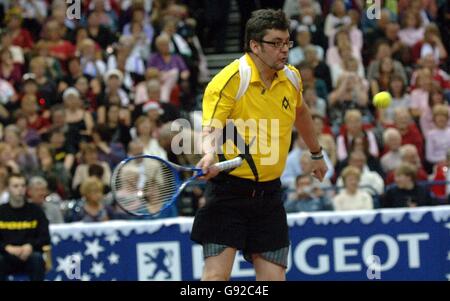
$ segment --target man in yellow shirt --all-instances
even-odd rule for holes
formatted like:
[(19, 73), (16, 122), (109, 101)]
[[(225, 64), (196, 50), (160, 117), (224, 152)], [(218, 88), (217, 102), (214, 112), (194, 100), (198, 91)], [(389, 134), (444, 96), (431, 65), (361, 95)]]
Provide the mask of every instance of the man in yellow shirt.
[[(289, 22), (283, 12), (269, 9), (255, 11), (246, 26), (245, 55), (227, 66), (213, 78), (206, 89), (203, 101), (203, 157), (197, 165), (206, 172), (207, 185), (205, 193), (206, 205), (199, 209), (195, 218), (191, 236), (192, 240), (202, 244), (205, 262), (202, 280), (229, 280), (237, 249), (242, 250), (246, 259), (254, 264), (257, 280), (285, 280), (289, 243), (288, 229), (286, 215), (283, 205), (280, 177), (284, 168), (291, 141), (291, 133), (294, 125), (311, 151), (314, 167), (314, 174), (319, 180), (323, 179), (327, 169), (322, 157), (322, 150), (314, 134), (313, 123), (309, 110), (302, 100), (302, 86), (299, 72), (294, 67), (286, 65), (289, 50), (292, 46), (289, 34)], [(218, 160), (223, 161), (240, 155), (244, 163), (239, 167), (227, 172), (220, 172), (212, 165)]]

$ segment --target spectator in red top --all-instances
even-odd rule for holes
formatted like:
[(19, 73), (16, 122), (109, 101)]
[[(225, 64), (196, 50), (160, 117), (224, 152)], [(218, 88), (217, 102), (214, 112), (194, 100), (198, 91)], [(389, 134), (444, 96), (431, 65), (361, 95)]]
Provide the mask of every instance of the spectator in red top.
[(25, 52), (29, 52), (32, 48), (34, 43), (29, 31), (21, 27), (22, 23), (22, 13), (20, 8), (16, 7), (10, 9), (7, 13), (5, 17), (5, 22), (7, 29), (12, 35), (13, 41), (13, 45), (20, 46)]
[(23, 97), (21, 101), (21, 109), (27, 119), (27, 124), (28, 128), (37, 130), (39, 134), (46, 133), (50, 125), (50, 120), (39, 113), (39, 109), (37, 99), (35, 95), (28, 94)]
[(434, 59), (438, 62), (442, 60), (443, 62), (447, 58), (448, 54), (444, 45), (441, 38), (438, 26), (433, 23), (431, 23), (426, 26), (424, 34), (424, 39), (418, 42), (413, 46), (412, 51), (413, 60), (417, 61), (430, 53)]
[(59, 59), (61, 63), (64, 63), (68, 58), (72, 57), (75, 53), (76, 48), (72, 43), (66, 40), (62, 39), (62, 30), (59, 24), (55, 19), (46, 23), (44, 31), (46, 37), (49, 42), (49, 51), (50, 55)]
[[(430, 53), (425, 55), (418, 61), (420, 65), (423, 69), (428, 70), (431, 74), (432, 80), (438, 84), (443, 89), (450, 89), (450, 75), (441, 68), (439, 68), (438, 62), (440, 61), (433, 57), (433, 54)], [(417, 88), (416, 86), (419, 79), (418, 78), (420, 74), (422, 69), (419, 69), (413, 73), (411, 77), (411, 85), (413, 88)]]
[(0, 49), (0, 77), (6, 80), (18, 90), (20, 82), (21, 82), (22, 74), (21, 70), (20, 65), (14, 63), (11, 51), (8, 49)]
[(411, 115), (407, 108), (400, 107), (395, 110), (394, 117), (394, 126), (400, 133), (402, 137), (402, 145), (408, 144), (412, 144), (416, 146), (419, 156), (423, 161), (424, 155), (424, 140), (419, 130), (414, 122), (412, 122)]

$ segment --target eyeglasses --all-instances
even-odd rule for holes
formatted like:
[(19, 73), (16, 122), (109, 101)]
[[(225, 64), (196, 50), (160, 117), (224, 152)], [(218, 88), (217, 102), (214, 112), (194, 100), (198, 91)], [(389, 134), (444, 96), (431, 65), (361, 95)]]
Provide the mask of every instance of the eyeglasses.
[(272, 45), (276, 48), (278, 49), (282, 49), (284, 46), (288, 46), (288, 49), (291, 49), (293, 46), (293, 41), (289, 41), (285, 42), (281, 41), (276, 41), (274, 42), (270, 41), (260, 40), (261, 43), (271, 44)]

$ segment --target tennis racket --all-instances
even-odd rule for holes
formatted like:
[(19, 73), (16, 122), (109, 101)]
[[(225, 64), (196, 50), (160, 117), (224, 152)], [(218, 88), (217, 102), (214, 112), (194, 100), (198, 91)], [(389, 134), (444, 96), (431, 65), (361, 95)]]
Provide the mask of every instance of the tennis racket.
[[(115, 168), (111, 179), (111, 189), (114, 199), (122, 209), (132, 215), (139, 216), (156, 216), (174, 204), (183, 190), (188, 184), (204, 174), (201, 168), (181, 166), (165, 160), (159, 157), (150, 155), (140, 155), (125, 159)], [(214, 164), (221, 171), (234, 168), (242, 165), (242, 158), (238, 157), (233, 159)], [(187, 180), (184, 180), (183, 175), (193, 173)]]

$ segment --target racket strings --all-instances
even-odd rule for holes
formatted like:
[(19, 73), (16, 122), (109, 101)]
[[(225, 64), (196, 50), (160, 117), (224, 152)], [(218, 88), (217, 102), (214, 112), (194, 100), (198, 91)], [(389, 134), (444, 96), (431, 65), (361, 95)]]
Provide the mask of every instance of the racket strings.
[(159, 160), (149, 158), (145, 158), (140, 162), (136, 162), (130, 161), (122, 166), (119, 170), (115, 181), (116, 197), (117, 202), (127, 211), (144, 214), (151, 214), (159, 212), (165, 205), (172, 200), (173, 196), (176, 192), (177, 186), (175, 171)]

